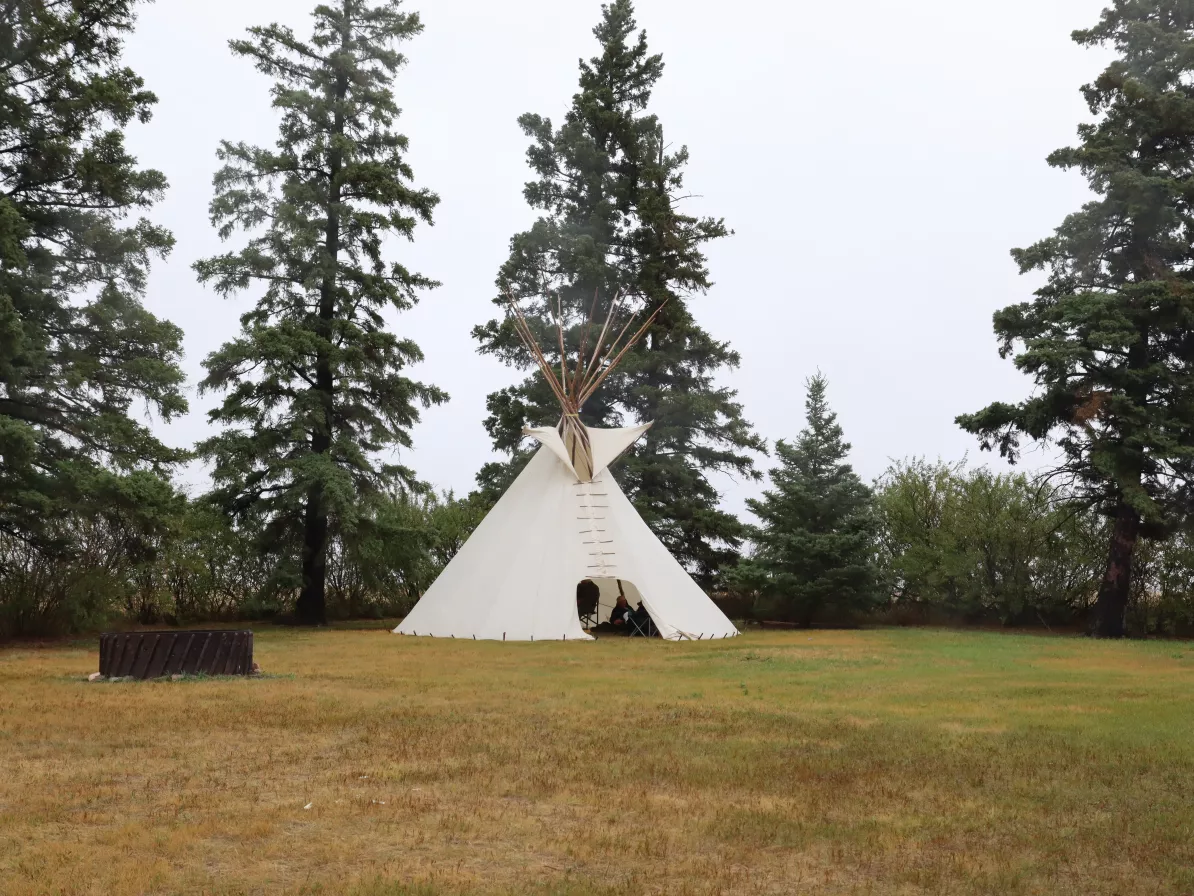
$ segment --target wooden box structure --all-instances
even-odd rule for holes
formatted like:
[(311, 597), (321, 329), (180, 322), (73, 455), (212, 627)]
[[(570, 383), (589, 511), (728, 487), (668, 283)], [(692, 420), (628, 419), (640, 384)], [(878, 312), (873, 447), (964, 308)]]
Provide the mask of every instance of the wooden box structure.
[(178, 674), (249, 675), (253, 668), (253, 635), (251, 631), (219, 630), (215, 631), (185, 631), (102, 633), (100, 639), (100, 675), (107, 677), (130, 677), (138, 679), (149, 679)]

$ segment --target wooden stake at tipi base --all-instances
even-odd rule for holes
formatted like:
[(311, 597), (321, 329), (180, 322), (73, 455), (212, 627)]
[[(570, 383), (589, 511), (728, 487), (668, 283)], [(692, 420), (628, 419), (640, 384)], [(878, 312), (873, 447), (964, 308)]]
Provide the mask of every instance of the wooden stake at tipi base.
[(600, 587), (599, 618), (606, 618), (621, 587), (632, 605), (641, 600), (663, 639), (707, 640), (738, 635), (737, 630), (645, 524), (608, 471), (608, 467), (650, 428), (650, 424), (614, 429), (588, 428), (579, 421), (582, 407), (655, 321), (662, 305), (634, 331), (629, 330), (638, 314), (632, 314), (607, 344), (626, 296), (622, 292), (612, 300), (589, 356), (588, 348), (596, 324), (597, 296), (585, 324), (575, 365), (570, 369), (565, 347), (563, 310), (557, 298), (555, 315), (560, 355), (559, 370), (548, 361), (516, 299), (509, 297), (509, 318), (561, 406), (562, 416), (556, 427), (526, 428), (523, 433), (540, 441), (541, 448), (394, 633), (496, 640), (592, 640), (582, 627), (577, 610), (576, 587), (587, 578)]

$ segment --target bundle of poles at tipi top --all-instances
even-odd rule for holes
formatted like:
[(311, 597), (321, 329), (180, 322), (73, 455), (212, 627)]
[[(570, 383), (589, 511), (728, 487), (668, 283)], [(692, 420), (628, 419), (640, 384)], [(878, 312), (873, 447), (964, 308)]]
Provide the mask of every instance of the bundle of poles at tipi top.
[[(570, 370), (567, 358), (563, 309), (560, 298), (556, 296), (554, 314), (559, 343), (560, 363), (558, 370), (548, 361), (514, 295), (507, 291), (508, 309), (513, 326), (539, 367), (547, 383), (562, 406), (563, 416), (557, 428), (566, 447), (575, 471), (582, 480), (589, 480), (594, 473), (591, 447), (585, 427), (580, 423), (579, 414), (585, 403), (633, 346), (641, 339), (663, 308), (663, 303), (627, 338), (638, 312), (632, 312), (614, 338), (606, 345), (606, 339), (617, 327), (617, 314), (629, 294), (626, 290), (619, 290), (611, 303), (589, 355), (589, 342), (594, 330), (599, 294), (595, 293), (593, 303), (584, 324), (575, 366)], [(551, 301), (548, 297), (547, 303), (550, 310)]]

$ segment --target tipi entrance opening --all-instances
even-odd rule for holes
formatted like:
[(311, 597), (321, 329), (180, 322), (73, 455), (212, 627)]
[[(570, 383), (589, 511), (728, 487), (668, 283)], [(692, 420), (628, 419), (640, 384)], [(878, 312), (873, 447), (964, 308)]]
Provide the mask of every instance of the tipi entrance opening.
[[(595, 611), (593, 615), (595, 624), (608, 623), (619, 596), (624, 596), (631, 610), (638, 608), (642, 600), (642, 596), (637, 587), (631, 581), (609, 577), (591, 577), (582, 581), (578, 589), (578, 615), (582, 615), (579, 610), (581, 594), (590, 591), (594, 584), (598, 591)], [(582, 625), (587, 621), (582, 619)], [(586, 587), (586, 583), (593, 583)]]

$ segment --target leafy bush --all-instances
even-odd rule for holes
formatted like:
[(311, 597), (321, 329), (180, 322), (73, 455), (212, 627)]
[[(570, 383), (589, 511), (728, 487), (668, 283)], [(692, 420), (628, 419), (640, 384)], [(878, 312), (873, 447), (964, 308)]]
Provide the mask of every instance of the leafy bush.
[[(285, 554), (266, 554), (262, 530), (251, 521), (234, 525), (207, 500), (189, 500), (159, 478), (141, 474), (109, 482), (103, 512), (70, 515), (51, 524), (53, 550), (10, 535), (0, 535), (0, 637), (55, 635), (94, 629), (117, 621), (146, 625), (195, 623), (281, 617), (291, 612), (297, 595), (298, 544)], [(334, 532), (328, 563), (328, 608), (335, 618), (395, 616), (405, 614), (463, 544), (485, 513), (479, 499), (430, 494), (379, 498), (362, 510), (350, 537)]]
[(910, 604), (926, 612), (931, 608), (970, 622), (993, 618), (1006, 624), (1065, 623), (1078, 619), (1094, 601), (1105, 548), (1104, 522), (1062, 491), (1021, 474), (995, 474), (985, 469), (966, 470), (963, 464), (929, 463), (917, 459), (893, 464), (876, 485), (876, 510), (880, 520), (879, 563), (892, 605), (906, 612)]

